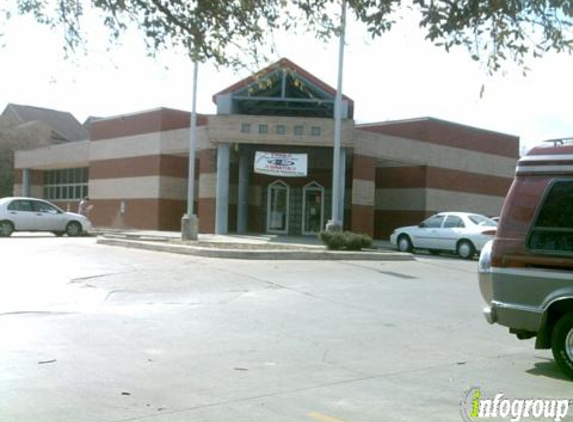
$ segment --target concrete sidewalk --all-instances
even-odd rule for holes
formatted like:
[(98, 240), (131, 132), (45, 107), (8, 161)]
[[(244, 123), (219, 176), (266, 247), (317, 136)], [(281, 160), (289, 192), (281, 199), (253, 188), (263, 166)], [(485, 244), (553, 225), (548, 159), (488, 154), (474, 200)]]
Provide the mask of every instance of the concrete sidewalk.
[(197, 241), (185, 242), (181, 240), (181, 234), (177, 232), (138, 230), (96, 229), (91, 233), (98, 235), (98, 243), (107, 245), (199, 256), (221, 258), (267, 260), (387, 260), (398, 261), (415, 259), (411, 254), (397, 252), (392, 249), (389, 242), (375, 241), (372, 249), (357, 252), (351, 251), (328, 251), (316, 236), (290, 236), (265, 234), (241, 235), (225, 235), (201, 234)]

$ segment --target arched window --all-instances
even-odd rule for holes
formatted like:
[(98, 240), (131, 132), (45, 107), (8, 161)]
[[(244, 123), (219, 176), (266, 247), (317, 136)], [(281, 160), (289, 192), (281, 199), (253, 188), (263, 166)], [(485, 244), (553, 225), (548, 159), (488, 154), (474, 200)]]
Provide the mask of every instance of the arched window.
[(268, 185), (267, 206), (267, 232), (271, 233), (284, 234), (288, 234), (289, 208), (289, 186), (282, 181), (278, 180)]
[(302, 233), (306, 235), (315, 234), (324, 229), (324, 215), (325, 193), (324, 187), (314, 181), (303, 187)]

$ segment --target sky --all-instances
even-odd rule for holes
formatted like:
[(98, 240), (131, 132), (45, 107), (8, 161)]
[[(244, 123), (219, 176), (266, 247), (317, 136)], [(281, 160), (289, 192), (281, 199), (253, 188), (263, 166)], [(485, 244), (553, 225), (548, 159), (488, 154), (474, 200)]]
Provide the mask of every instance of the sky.
[[(483, 65), (471, 59), (469, 53), (462, 49), (447, 52), (426, 40), (415, 19), (405, 19), (390, 32), (373, 41), (357, 23), (350, 21), (347, 30), (343, 79), (343, 93), (355, 101), (355, 122), (366, 123), (428, 116), (519, 136), (524, 150), (543, 140), (561, 137), (573, 137), (573, 118), (569, 102), (573, 97), (573, 59), (570, 55), (549, 53), (540, 59), (527, 62), (531, 70), (525, 78), (519, 68), (508, 68), (504, 74), (489, 75)], [(62, 48), (63, 38), (61, 33), (42, 26), (25, 17), (15, 17), (1, 29), (4, 35), (0, 39), (0, 111), (9, 103), (51, 108), (71, 112), (82, 122), (89, 116), (103, 117), (162, 107), (191, 110), (192, 65), (188, 57), (180, 52), (164, 52), (153, 58), (148, 56), (139, 32), (132, 30), (125, 34), (120, 45), (110, 47), (103, 29), (95, 17), (90, 17), (89, 38), (85, 53), (79, 53), (66, 58)], [(286, 57), (328, 84), (337, 87), (338, 43), (335, 39), (325, 44), (308, 35), (278, 34), (273, 38), (278, 51), (267, 64)], [(215, 114), (212, 95), (259, 69), (244, 69), (237, 72), (205, 63), (199, 69), (197, 109), (199, 113)]]

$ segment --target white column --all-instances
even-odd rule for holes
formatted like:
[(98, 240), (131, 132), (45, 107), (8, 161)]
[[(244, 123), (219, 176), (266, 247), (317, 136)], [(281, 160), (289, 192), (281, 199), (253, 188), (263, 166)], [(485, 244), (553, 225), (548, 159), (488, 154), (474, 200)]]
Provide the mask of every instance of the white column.
[(23, 196), (28, 197), (32, 196), (31, 195), (30, 176), (30, 171), (28, 168), (24, 168), (23, 171), (23, 181), (22, 192)]
[(343, 229), (344, 225), (344, 213), (345, 191), (345, 180), (346, 158), (346, 148), (341, 148), (340, 153), (340, 170), (339, 174), (340, 178), (339, 185), (340, 189), (339, 200), (339, 214), (340, 224)]
[(248, 201), (248, 177), (249, 173), (248, 150), (243, 146), (240, 151), (239, 162), (238, 189), (238, 198), (237, 221), (237, 233), (247, 233)]
[(217, 148), (217, 152), (216, 203), (215, 230), (215, 234), (228, 234), (228, 217), (229, 195), (229, 173), (230, 151), (230, 145), (227, 143), (220, 143)]

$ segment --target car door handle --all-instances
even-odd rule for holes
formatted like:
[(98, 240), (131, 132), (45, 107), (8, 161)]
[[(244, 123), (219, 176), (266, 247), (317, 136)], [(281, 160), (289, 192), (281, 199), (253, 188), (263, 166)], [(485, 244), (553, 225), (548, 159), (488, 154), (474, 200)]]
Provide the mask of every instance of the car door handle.
[(18, 214), (14, 211), (10, 211), (9, 213), (13, 215), (14, 215)]
[(36, 213), (36, 216), (43, 216), (43, 214), (41, 213)]

